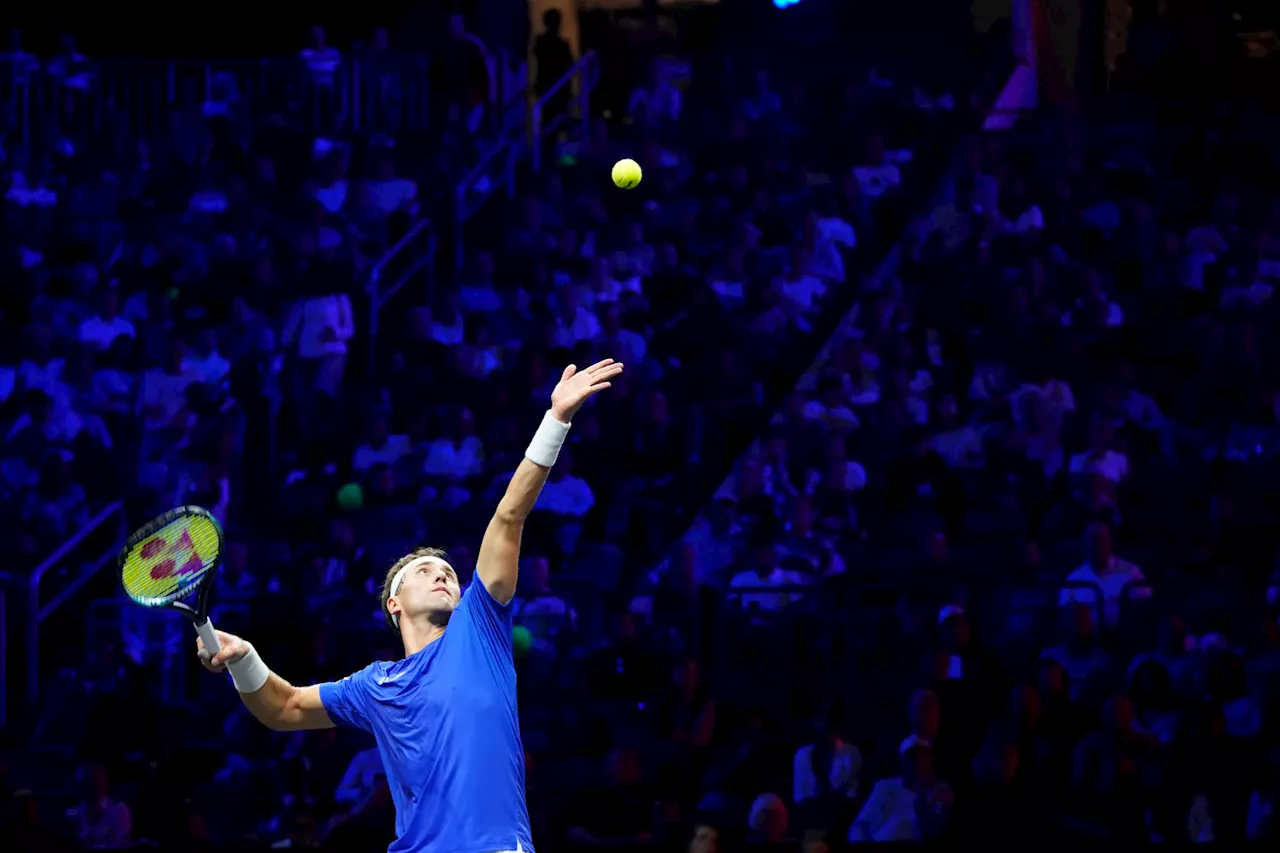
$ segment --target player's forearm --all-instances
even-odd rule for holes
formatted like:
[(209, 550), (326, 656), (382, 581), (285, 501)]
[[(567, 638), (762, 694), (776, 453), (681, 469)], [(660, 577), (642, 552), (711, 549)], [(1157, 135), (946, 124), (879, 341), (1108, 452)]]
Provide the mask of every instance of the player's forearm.
[(259, 722), (276, 731), (290, 731), (288, 724), (290, 704), (294, 701), (295, 687), (275, 673), (269, 673), (266, 682), (256, 691), (239, 693), (245, 707)]
[(569, 431), (569, 424), (548, 411), (511, 480), (485, 533), (476, 562), (476, 573), (490, 594), (504, 605), (513, 597), (517, 582), (520, 545), (524, 523), (532, 512)]
[(496, 510), (494, 520), (501, 523), (522, 525), (533, 510), (543, 487), (547, 481), (551, 468), (545, 468), (526, 457), (519, 464)]
[(323, 707), (318, 686), (296, 687), (269, 669), (251, 645), (248, 654), (228, 665), (228, 670), (246, 708), (258, 721), (274, 731), (289, 731), (330, 728), (334, 725)]
[(542, 489), (568, 435), (570, 427), (567, 416), (548, 411), (544, 417), (495, 512), (495, 522), (522, 525), (533, 510)]

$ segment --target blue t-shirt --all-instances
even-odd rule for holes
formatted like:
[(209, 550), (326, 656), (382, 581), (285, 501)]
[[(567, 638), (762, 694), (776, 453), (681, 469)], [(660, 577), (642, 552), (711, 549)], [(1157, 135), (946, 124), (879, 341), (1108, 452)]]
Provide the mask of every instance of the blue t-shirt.
[(416, 654), (395, 662), (377, 662), (340, 681), (320, 685), (320, 699), (332, 720), (374, 734), (396, 809), (396, 839), (388, 853), (494, 853), (512, 850), (533, 851), (525, 794), (525, 765), (518, 719), (510, 605), (499, 604), (478, 581), (467, 586), (443, 636)]

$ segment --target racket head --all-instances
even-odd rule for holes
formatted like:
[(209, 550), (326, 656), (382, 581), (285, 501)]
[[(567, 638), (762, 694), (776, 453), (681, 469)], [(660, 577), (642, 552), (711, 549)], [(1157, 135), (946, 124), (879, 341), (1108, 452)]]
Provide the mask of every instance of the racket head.
[[(122, 587), (133, 601), (145, 607), (174, 607), (186, 611), (199, 621), (206, 616), (208, 592), (223, 550), (224, 537), (221, 525), (206, 509), (195, 506), (183, 506), (165, 513), (138, 529), (126, 542), (118, 558)], [(182, 602), (195, 594), (194, 606)]]

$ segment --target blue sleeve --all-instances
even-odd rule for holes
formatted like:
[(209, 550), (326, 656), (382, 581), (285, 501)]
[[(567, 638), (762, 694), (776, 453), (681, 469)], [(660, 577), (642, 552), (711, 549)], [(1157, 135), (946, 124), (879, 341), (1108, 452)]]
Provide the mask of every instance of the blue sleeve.
[(371, 688), (373, 681), (374, 664), (338, 681), (319, 684), (319, 693), (322, 705), (333, 722), (372, 733), (372, 727), (367, 709), (370, 705)]
[(459, 606), (468, 630), (487, 652), (510, 659), (513, 653), (512, 644), (513, 610), (511, 603), (504, 604), (497, 602), (477, 576), (468, 586), (462, 595)]

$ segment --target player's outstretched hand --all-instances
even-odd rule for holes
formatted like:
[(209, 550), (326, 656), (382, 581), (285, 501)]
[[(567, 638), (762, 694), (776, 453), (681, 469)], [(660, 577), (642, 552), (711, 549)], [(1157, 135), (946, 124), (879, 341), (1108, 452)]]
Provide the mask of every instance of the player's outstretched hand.
[(571, 364), (564, 371), (560, 380), (551, 395), (551, 409), (554, 416), (563, 423), (569, 423), (573, 416), (587, 399), (611, 386), (611, 380), (623, 372), (624, 365), (611, 359), (604, 359), (582, 370)]
[(197, 636), (197, 645), (198, 655), (205, 668), (212, 672), (219, 673), (225, 671), (227, 664), (236, 662), (251, 653), (253, 646), (241, 638), (222, 631), (215, 631), (221, 647), (217, 654), (211, 656), (205, 649), (203, 640)]

